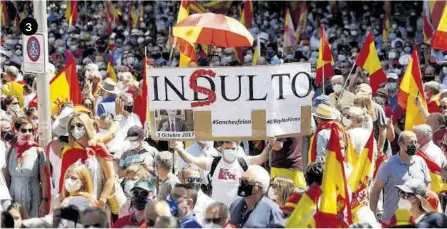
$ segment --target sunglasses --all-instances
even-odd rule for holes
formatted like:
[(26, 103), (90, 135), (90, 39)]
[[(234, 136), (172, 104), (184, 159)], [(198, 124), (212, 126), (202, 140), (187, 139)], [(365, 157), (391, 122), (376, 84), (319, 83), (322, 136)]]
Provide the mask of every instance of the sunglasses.
[(83, 126), (83, 124), (79, 123), (74, 124), (76, 125), (70, 125), (70, 130), (74, 130), (77, 126), (77, 128), (82, 128)]
[(198, 177), (200, 178), (194, 177), (188, 177), (187, 179), (186, 177), (186, 182), (189, 183), (202, 183), (202, 178)]
[(94, 108), (93, 107), (93, 105), (89, 103), (90, 104), (84, 104), (84, 106), (90, 109)]
[(26, 129), (22, 128), (21, 130), (20, 128), (20, 132), (25, 134), (26, 133), (33, 133), (33, 129), (32, 128), (28, 129)]
[(142, 196), (140, 197), (145, 197), (149, 196), (149, 192), (145, 190), (135, 190), (132, 192), (133, 196), (133, 197), (137, 197)]
[(218, 217), (220, 218), (206, 218), (204, 219), (205, 223), (208, 223), (206, 224), (211, 223), (218, 224), (220, 223), (222, 218)]
[(407, 199), (412, 196), (416, 196), (412, 193), (408, 193), (403, 191), (399, 189), (398, 192), (398, 196), (403, 199)]
[(447, 106), (440, 106), (438, 107), (442, 110), (447, 109)]

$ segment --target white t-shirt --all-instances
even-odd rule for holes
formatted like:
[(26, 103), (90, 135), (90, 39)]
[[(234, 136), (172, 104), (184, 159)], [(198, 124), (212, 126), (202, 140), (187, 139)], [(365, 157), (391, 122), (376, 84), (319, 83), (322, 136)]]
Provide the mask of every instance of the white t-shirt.
[[(234, 200), (238, 197), (237, 192), (239, 184), (239, 180), (243, 172), (244, 172), (237, 160), (230, 164), (226, 163), (222, 158), (217, 165), (212, 178), (212, 194), (211, 196), (214, 201), (218, 201), (224, 203), (229, 207)], [(212, 162), (214, 158), (208, 158), (206, 165), (206, 170), (211, 170)], [(248, 166), (247, 159), (243, 158), (246, 162)]]

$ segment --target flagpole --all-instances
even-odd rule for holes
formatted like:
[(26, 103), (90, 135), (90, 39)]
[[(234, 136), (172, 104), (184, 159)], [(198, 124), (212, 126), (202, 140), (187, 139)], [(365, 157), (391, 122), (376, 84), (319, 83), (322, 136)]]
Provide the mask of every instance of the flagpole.
[(343, 93), (349, 79), (355, 66), (356, 66), (354, 62), (353, 65), (350, 70), (347, 77), (344, 83), (340, 97), (341, 97)]
[[(48, 45), (44, 44), (40, 54), (44, 56), (44, 61), (45, 73), (36, 75), (37, 89), (39, 92), (38, 101), (39, 137), (39, 142), (42, 147), (46, 146), (52, 139), (51, 119), (50, 114), (51, 114), (50, 105), (50, 84), (49, 86), (50, 79), (48, 73), (47, 75), (49, 65), (48, 52)], [(47, 41), (48, 34), (47, 21), (47, 5), (46, 1), (33, 1), (33, 14), (38, 24), (37, 32), (43, 35), (45, 41)]]

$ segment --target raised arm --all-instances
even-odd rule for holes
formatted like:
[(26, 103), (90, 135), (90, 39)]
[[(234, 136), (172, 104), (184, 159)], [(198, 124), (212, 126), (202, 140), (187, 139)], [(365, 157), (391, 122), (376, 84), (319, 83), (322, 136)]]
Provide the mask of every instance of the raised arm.
[(206, 170), (206, 159), (202, 158), (198, 158), (191, 155), (187, 152), (185, 150), (183, 146), (183, 143), (179, 141), (171, 141), (169, 144), (170, 148), (171, 148), (176, 152), (177, 152), (182, 159), (187, 163), (195, 164), (203, 170)]

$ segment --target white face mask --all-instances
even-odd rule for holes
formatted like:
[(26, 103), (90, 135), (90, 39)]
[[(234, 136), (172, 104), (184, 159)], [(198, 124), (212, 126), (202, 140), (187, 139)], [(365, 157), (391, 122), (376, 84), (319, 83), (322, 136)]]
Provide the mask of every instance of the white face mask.
[(220, 225), (212, 223), (207, 224), (203, 225), (203, 228), (222, 228)]
[(130, 149), (138, 149), (138, 148), (140, 145), (139, 141), (130, 141)]
[(333, 89), (335, 93), (339, 93), (342, 92), (343, 88), (342, 86), (343, 85), (337, 84), (333, 86)]
[(38, 120), (32, 120), (33, 127), (34, 126), (38, 126)]
[(411, 202), (409, 200), (400, 198), (398, 204), (398, 208), (401, 209), (407, 209), (407, 210), (411, 209)]
[(78, 181), (74, 180), (70, 178), (66, 178), (64, 182), (64, 186), (67, 191), (68, 192), (70, 193), (78, 191), (81, 189), (81, 183)]
[(22, 224), (20, 220), (14, 220), (14, 228), (21, 228)]
[(60, 224), (59, 222), (58, 228), (76, 228), (76, 225), (74, 221), (69, 220), (65, 219), (61, 219)]
[(83, 126), (81, 127), (75, 127), (71, 132), (72, 136), (77, 140), (80, 140), (86, 133), (85, 127)]
[(226, 149), (223, 151), (223, 155), (226, 160), (233, 162), (236, 160), (236, 152), (238, 151), (230, 149)]
[(345, 118), (343, 118), (343, 125), (346, 127), (350, 127), (352, 123), (352, 120)]
[(277, 196), (275, 193), (275, 190), (274, 189), (270, 187), (268, 190), (268, 194), (267, 192), (268, 198), (270, 198), (272, 200), (276, 200)]

